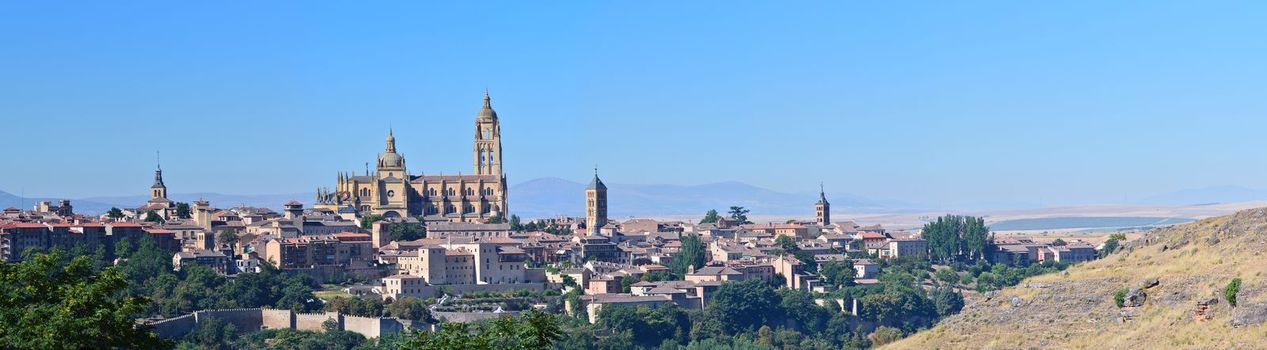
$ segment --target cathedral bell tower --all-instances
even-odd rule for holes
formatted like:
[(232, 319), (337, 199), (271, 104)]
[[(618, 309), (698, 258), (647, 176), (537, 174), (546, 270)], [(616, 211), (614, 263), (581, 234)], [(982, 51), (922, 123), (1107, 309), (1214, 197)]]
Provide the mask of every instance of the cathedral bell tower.
[(474, 151), (474, 170), (476, 175), (493, 175), (502, 176), (502, 149), (500, 139), (500, 129), (497, 113), (492, 109), (489, 95), (486, 90), (482, 108), (477, 115), (475, 126)]

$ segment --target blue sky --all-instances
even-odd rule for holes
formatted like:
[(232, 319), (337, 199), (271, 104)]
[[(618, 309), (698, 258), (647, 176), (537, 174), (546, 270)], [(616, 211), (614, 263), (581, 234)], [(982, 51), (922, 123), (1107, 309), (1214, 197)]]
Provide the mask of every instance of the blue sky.
[(506, 170), (512, 184), (544, 176), (584, 181), (597, 163), (606, 182), (692, 184), (735, 180), (783, 191), (810, 192), (823, 180), (830, 191), (940, 205), (989, 202), (1059, 204), (1116, 202), (1186, 188), (1227, 185), (1267, 188), (1267, 117), (1267, 4), (1262, 2), (1074, 1), (1048, 2), (453, 2), (239, 2), (7, 2), (0, 5), (0, 140), (0, 190), (38, 195), (76, 197), (141, 193), (150, 184), (155, 150), (160, 150), (172, 192), (290, 193), (331, 185), (338, 170), (360, 170), (380, 150), (390, 124), (413, 172), (470, 172), (472, 124), (483, 90), (489, 88), (503, 124)]

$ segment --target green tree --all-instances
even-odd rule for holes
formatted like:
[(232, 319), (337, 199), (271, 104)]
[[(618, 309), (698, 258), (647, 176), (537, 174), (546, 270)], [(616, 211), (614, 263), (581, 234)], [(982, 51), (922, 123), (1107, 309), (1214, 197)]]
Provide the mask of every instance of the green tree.
[(771, 286), (758, 280), (749, 280), (741, 282), (723, 283), (713, 295), (713, 300), (707, 307), (707, 312), (721, 322), (724, 330), (731, 334), (746, 330), (750, 331), (758, 325), (771, 323), (783, 319), (782, 311), (779, 307), (781, 299)]
[(235, 246), (239, 242), (239, 237), (235, 231), (226, 229), (219, 232), (218, 238), (221, 244), (225, 244), (231, 247)]
[(754, 342), (759, 345), (773, 346), (773, 333), (771, 329), (768, 325), (762, 325), (758, 330), (757, 334), (757, 338)]
[(485, 220), (486, 225), (487, 224), (500, 224), (505, 223), (505, 219), (501, 214), (497, 214), (497, 215), (492, 216)]
[(416, 223), (396, 222), (388, 225), (387, 229), (390, 240), (395, 241), (410, 241), (420, 239), (426, 237), (426, 227), (421, 223)]
[(1067, 245), (1067, 241), (1066, 243), (1063, 239), (1058, 238), (1052, 242), (1051, 243), (1052, 246), (1063, 246)]
[(741, 224), (745, 224), (752, 223), (748, 219), (747, 215), (750, 211), (741, 206), (731, 206), (728, 212), (729, 218)]
[(191, 217), (191, 211), (189, 203), (181, 202), (176, 202), (176, 216), (181, 219), (187, 219)]
[(689, 234), (681, 237), (681, 247), (675, 255), (670, 267), (675, 276), (685, 276), (689, 267), (693, 267), (698, 268), (704, 266), (706, 259), (706, 250), (698, 235), (693, 234)]
[(968, 216), (964, 218), (964, 225), (963, 230), (960, 234), (963, 252), (969, 259), (976, 260), (984, 259), (989, 249), (991, 238), (988, 227), (984, 224), (984, 218)]
[(1103, 245), (1099, 253), (1100, 257), (1105, 257), (1115, 252), (1120, 249), (1120, 245), (1118, 240), (1113, 238), (1109, 238)]
[(112, 207), (106, 214), (107, 217), (111, 219), (117, 220), (122, 218), (126, 216), (125, 215), (122, 211), (122, 210), (116, 207)]
[(521, 221), (521, 218), (516, 215), (511, 214), (509, 222), (512, 231), (519, 232), (524, 232), (525, 228)]
[(28, 349), (145, 348), (169, 348), (171, 343), (161, 339), (146, 326), (138, 326), (134, 320), (145, 308), (149, 301), (144, 297), (118, 297), (128, 284), (120, 270), (111, 266), (95, 274), (89, 257), (81, 256), (64, 263), (65, 256), (55, 253), (51, 255), (39, 255), (18, 264), (0, 263), (0, 344), (7, 348)]
[(819, 267), (819, 273), (829, 290), (833, 290), (845, 287), (849, 287), (854, 285), (854, 279), (856, 276), (856, 271), (851, 260), (837, 261), (826, 262)]
[(1226, 301), (1233, 307), (1237, 306), (1237, 295), (1242, 282), (1240, 278), (1233, 278), (1229, 283), (1223, 290), (1223, 295)]
[(957, 313), (964, 307), (964, 299), (962, 294), (947, 286), (937, 288), (932, 291), (930, 297), (933, 301), (939, 316), (946, 317)]
[(371, 214), (361, 217), (360, 227), (365, 230), (370, 230), (375, 222), (380, 221), (384, 218), (380, 215), (376, 214)]
[(817, 273), (818, 269), (818, 264), (814, 257), (814, 254), (808, 251), (800, 250), (799, 249), (792, 254), (792, 255), (803, 264), (804, 271), (813, 274)]
[(151, 210), (146, 212), (145, 216), (146, 217), (142, 220), (148, 222), (160, 223), (164, 221), (162, 217), (157, 214), (156, 212)]
[(620, 280), (621, 293), (630, 293), (632, 284), (637, 283), (638, 279), (631, 275), (627, 275), (622, 277), (621, 282)]
[(1128, 288), (1120, 288), (1115, 292), (1113, 296), (1114, 302), (1117, 307), (1121, 308), (1125, 306), (1125, 296), (1128, 292)]
[(426, 304), (421, 299), (405, 296), (397, 299), (391, 303), (385, 306), (387, 313), (392, 317), (424, 322), (429, 322), (433, 320), (432, 316)]
[(704, 218), (698, 223), (702, 224), (715, 223), (720, 220), (720, 216), (718, 212), (714, 209), (710, 209), (706, 214)]
[(775, 245), (781, 248), (785, 252), (789, 254), (793, 254), (801, 249), (800, 248), (793, 237), (781, 235), (775, 238)]

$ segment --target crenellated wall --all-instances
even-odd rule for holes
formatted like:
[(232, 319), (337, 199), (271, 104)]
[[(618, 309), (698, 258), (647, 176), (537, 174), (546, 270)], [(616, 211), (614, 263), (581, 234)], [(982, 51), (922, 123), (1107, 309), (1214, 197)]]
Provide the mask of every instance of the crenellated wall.
[(292, 329), (308, 331), (324, 331), (323, 324), (328, 320), (335, 320), (340, 330), (358, 333), (368, 338), (376, 338), (386, 334), (396, 333), (415, 328), (426, 330), (428, 324), (395, 318), (382, 318), (349, 316), (334, 312), (306, 313), (295, 313), (289, 310), (282, 310), (263, 308), (254, 308), (250, 309), (226, 309), (202, 310), (189, 314), (148, 323), (160, 337), (171, 339), (180, 338), (194, 330), (198, 324), (211, 318), (216, 318), (235, 325), (240, 332), (247, 333), (265, 329)]
[(325, 312), (321, 313), (294, 313), (294, 329), (310, 331), (323, 331), (323, 324), (328, 320), (334, 320), (339, 323), (339, 329), (342, 329), (341, 315), (336, 312)]

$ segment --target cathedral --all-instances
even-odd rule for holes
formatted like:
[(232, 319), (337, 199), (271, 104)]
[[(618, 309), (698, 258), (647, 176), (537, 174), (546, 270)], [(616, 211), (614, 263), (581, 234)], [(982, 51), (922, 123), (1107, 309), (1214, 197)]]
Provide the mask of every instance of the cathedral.
[(482, 223), (492, 217), (506, 217), (507, 209), (506, 177), (503, 172), (499, 122), (496, 112), (492, 109), (489, 96), (486, 91), (481, 109), (475, 118), (473, 154), (474, 172), (469, 175), (409, 175), (405, 158), (397, 152), (394, 134), (389, 129), (384, 152), (378, 155), (373, 173), (367, 169), (364, 175), (339, 172), (335, 189), (319, 189), (317, 197), (318, 206), (341, 210), (353, 209), (362, 214), (375, 214), (387, 217), (420, 217), (427, 222), (471, 222)]

